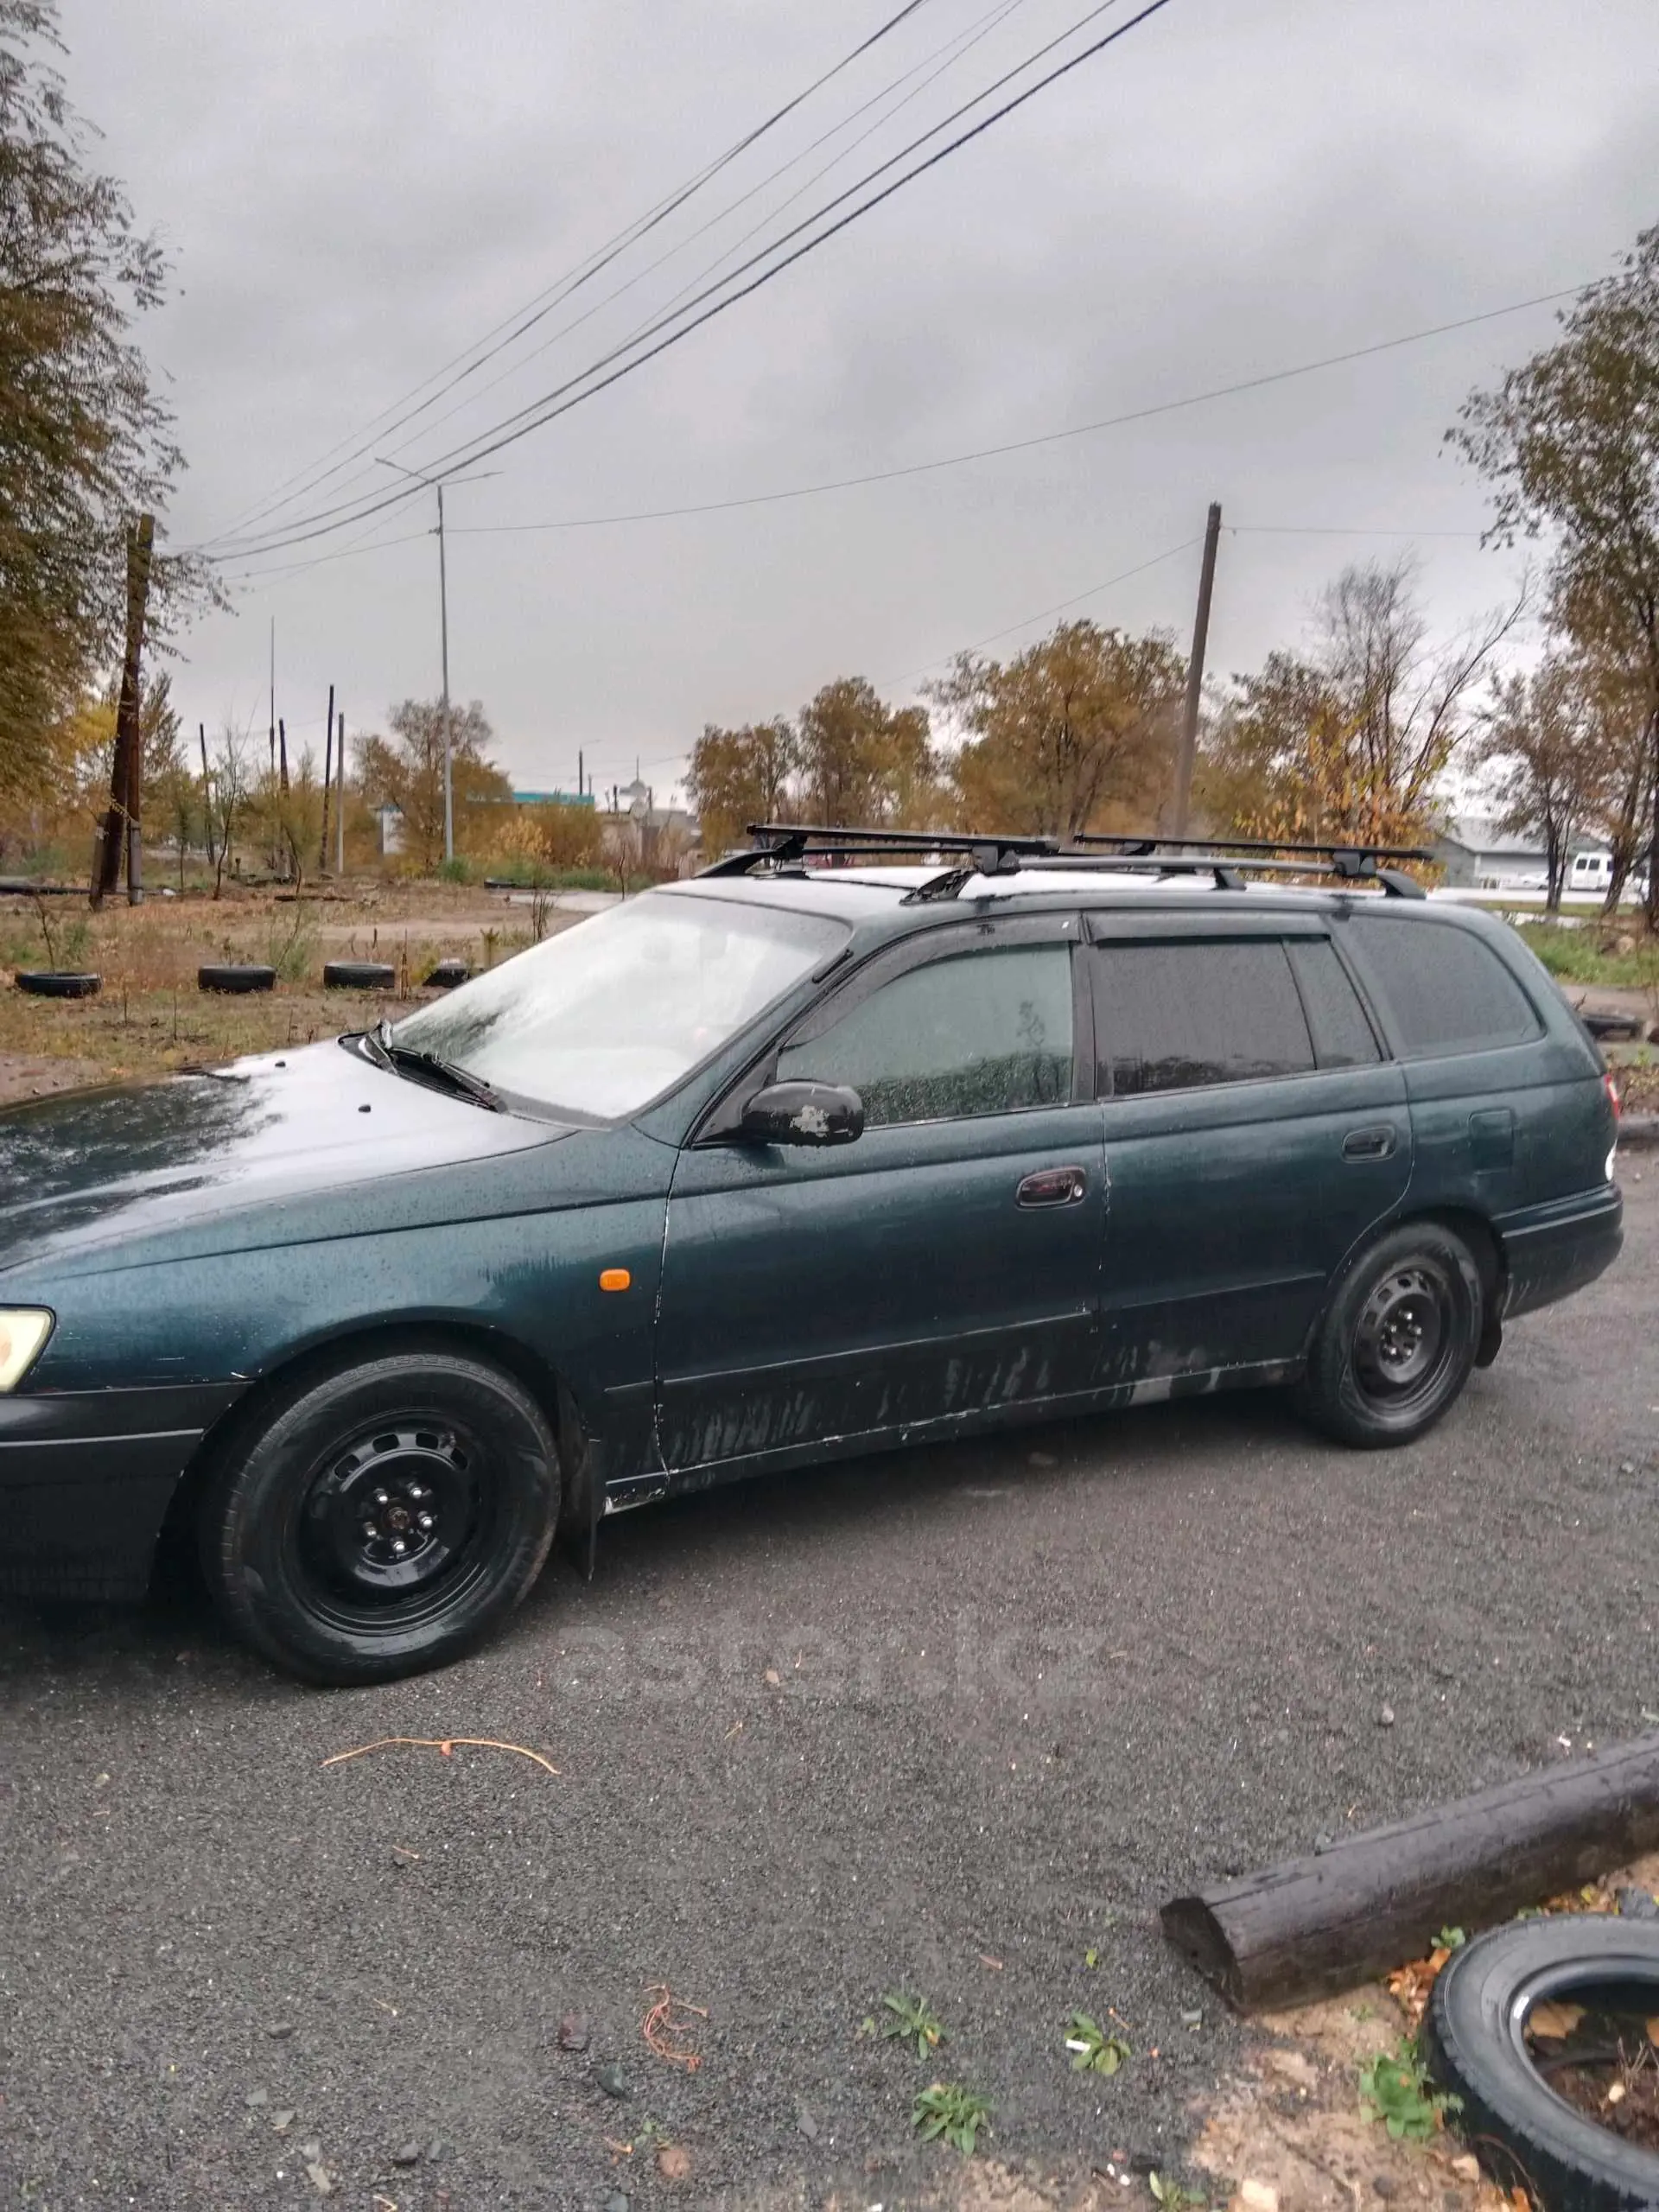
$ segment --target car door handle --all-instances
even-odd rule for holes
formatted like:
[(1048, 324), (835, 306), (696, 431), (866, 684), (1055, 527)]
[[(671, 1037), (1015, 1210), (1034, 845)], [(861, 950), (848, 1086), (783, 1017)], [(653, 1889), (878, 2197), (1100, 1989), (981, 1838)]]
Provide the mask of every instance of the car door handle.
[(1392, 1156), (1396, 1146), (1395, 1132), (1391, 1126), (1384, 1126), (1352, 1130), (1344, 1136), (1342, 1147), (1343, 1159), (1352, 1161), (1366, 1161), (1385, 1160)]
[(1017, 1186), (1016, 1203), (1021, 1208), (1031, 1209), (1072, 1205), (1081, 1202), (1087, 1192), (1086, 1170), (1075, 1165), (1038, 1171), (1025, 1177)]

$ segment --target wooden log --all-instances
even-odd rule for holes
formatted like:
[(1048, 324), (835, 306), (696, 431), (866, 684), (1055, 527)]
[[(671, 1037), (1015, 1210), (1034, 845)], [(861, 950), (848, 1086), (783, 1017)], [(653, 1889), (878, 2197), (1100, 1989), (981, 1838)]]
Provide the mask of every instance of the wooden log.
[(1166, 1937), (1236, 2008), (1255, 2012), (1338, 1993), (1429, 1952), (1441, 1927), (1458, 1925), (1472, 1933), (1659, 1847), (1659, 1734), (1551, 1767), (1396, 1822), (1341, 1840), (1313, 1853), (1165, 1904), (1161, 1916)]

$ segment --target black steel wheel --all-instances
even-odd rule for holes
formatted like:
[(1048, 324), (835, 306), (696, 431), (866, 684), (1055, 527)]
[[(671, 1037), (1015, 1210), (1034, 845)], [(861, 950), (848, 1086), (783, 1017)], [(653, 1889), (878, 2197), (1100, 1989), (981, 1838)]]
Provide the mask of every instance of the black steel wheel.
[(257, 1432), (232, 1451), (206, 1493), (201, 1534), (205, 1573), (221, 1611), (238, 1634), (283, 1669), (309, 1681), (340, 1684), (390, 1679), (443, 1662), (482, 1637), (524, 1597), (541, 1569), (556, 1520), (559, 1491), (556, 1449), (539, 1408), (514, 1380), (486, 1363), (433, 1348), (382, 1357), (298, 1385), (266, 1408)]
[(1454, 2123), (1487, 2170), (1508, 2189), (1519, 2184), (1553, 2212), (1633, 2212), (1659, 2202), (1659, 2155), (1624, 2139), (1557, 2094), (1535, 2061), (1528, 2034), (1529, 2017), (1545, 2000), (1630, 2012), (1640, 2023), (1659, 2012), (1659, 1927), (1614, 1918), (1575, 1915), (1515, 1923), (1487, 1933), (1453, 1955), (1438, 1979), (1425, 2022), (1424, 2045), (1429, 2068), (1440, 2082), (1463, 2101)]
[(198, 971), (198, 988), (204, 992), (241, 994), (268, 992), (273, 989), (276, 980), (276, 971), (272, 966), (256, 964), (218, 963), (200, 966)]
[(101, 976), (98, 973), (49, 970), (37, 971), (19, 970), (16, 975), (16, 987), (27, 994), (60, 999), (79, 999), (96, 995), (101, 988)]
[(1422, 1221), (1389, 1232), (1357, 1257), (1340, 1281), (1314, 1338), (1299, 1397), (1310, 1418), (1344, 1441), (1367, 1446), (1405, 1443), (1421, 1434), (1445, 1413), (1463, 1389), (1482, 1341), (1486, 1299), (1480, 1269), (1465, 1241), (1445, 1224)]
[(355, 961), (335, 961), (324, 963), (323, 981), (325, 988), (374, 989), (390, 988), (395, 986), (397, 972), (393, 965), (383, 963)]

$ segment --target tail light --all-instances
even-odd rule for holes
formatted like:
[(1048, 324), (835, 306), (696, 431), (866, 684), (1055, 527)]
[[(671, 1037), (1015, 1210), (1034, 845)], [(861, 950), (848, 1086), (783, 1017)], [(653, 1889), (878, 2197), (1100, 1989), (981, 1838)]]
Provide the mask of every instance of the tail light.
[(1611, 1070), (1604, 1071), (1603, 1086), (1615, 1123), (1618, 1122), (1622, 1111), (1622, 1104), (1614, 1074)]

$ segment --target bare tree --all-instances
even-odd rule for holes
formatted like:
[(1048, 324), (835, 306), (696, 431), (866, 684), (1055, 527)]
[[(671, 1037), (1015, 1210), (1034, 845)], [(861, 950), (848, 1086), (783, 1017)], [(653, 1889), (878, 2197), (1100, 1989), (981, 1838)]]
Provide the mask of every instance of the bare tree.
[(1521, 673), (1495, 683), (1491, 703), (1483, 715), (1478, 758), (1496, 772), (1493, 793), (1501, 831), (1541, 836), (1545, 848), (1548, 912), (1559, 912), (1573, 838), (1610, 811), (1618, 779), (1605, 740), (1605, 727), (1582, 665), (1558, 656), (1546, 659), (1530, 677)]

